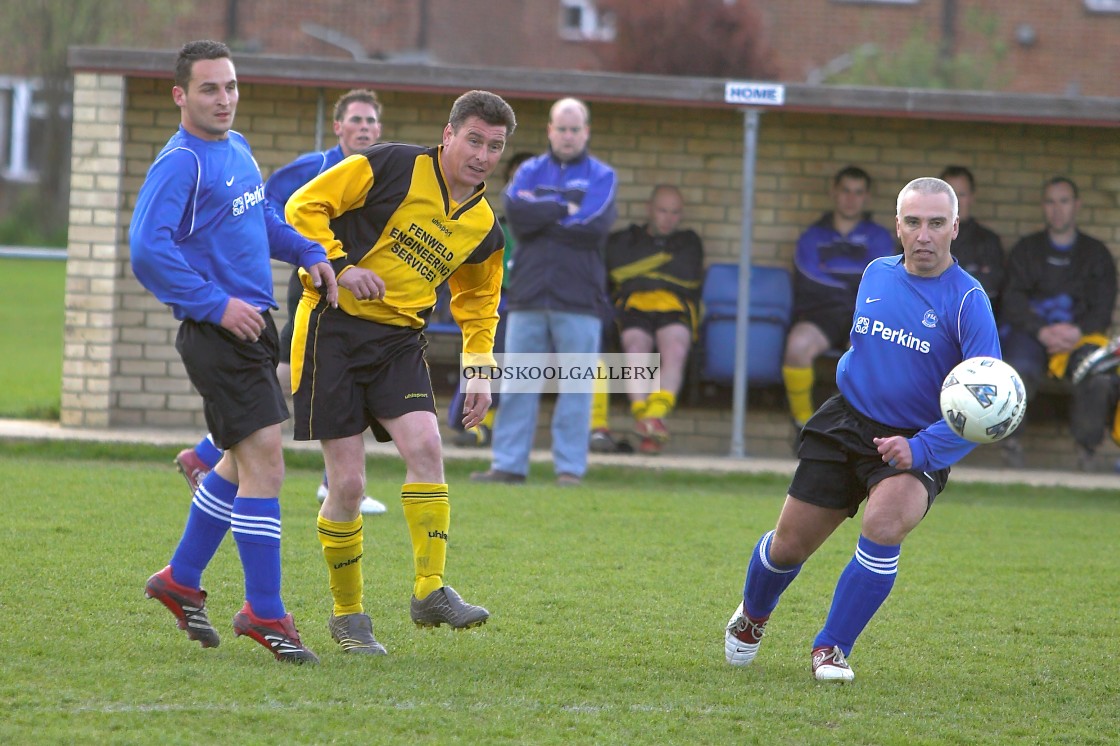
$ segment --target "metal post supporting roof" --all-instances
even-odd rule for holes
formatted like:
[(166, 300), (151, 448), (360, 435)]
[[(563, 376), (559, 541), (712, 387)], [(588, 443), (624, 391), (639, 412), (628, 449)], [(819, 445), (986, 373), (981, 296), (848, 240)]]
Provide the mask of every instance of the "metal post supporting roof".
[(750, 284), (753, 226), (753, 211), (757, 141), (760, 113), (757, 108), (746, 108), (744, 112), (744, 145), (741, 199), (742, 208), (736, 327), (735, 362), (733, 380), (732, 437), (729, 457), (740, 458), (745, 456), (744, 433), (747, 409), (747, 373)]

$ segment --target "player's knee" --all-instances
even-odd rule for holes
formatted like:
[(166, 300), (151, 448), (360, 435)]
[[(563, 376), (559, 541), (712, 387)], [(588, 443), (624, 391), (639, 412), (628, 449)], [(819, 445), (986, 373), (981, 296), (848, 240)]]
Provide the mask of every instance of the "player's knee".
[(772, 565), (779, 567), (793, 567), (804, 563), (812, 553), (813, 549), (803, 542), (799, 541), (796, 537), (786, 537), (775, 533), (769, 545), (769, 560)]
[(409, 472), (419, 476), (423, 481), (442, 482), (442, 445), (438, 430), (427, 428), (411, 433), (406, 442), (399, 444), (399, 450)]
[(329, 485), (331, 497), (340, 500), (344, 506), (352, 507), (356, 510), (364, 495), (366, 483), (364, 472), (351, 472), (331, 477)]

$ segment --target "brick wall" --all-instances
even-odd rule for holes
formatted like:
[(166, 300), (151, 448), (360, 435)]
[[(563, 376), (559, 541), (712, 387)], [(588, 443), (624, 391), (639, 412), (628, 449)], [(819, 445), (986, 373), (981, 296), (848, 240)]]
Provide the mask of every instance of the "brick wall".
[[(178, 111), (170, 99), (170, 81), (83, 74), (76, 77), (74, 148), (62, 418), (66, 425), (203, 425), (198, 396), (191, 390), (173, 346), (176, 322), (133, 278), (128, 261), (127, 228), (137, 191), (152, 160), (179, 122)], [(1002, 235), (1008, 247), (1018, 236), (1041, 228), (1039, 189), (1044, 178), (1060, 172), (1074, 176), (1082, 189), (1082, 227), (1120, 252), (1120, 180), (1114, 165), (1120, 153), (1114, 130), (810, 115), (773, 111), (762, 115), (758, 146), (753, 257), (760, 263), (788, 266), (798, 233), (830, 206), (826, 192), (833, 172), (851, 162), (865, 167), (878, 182), (873, 208), (877, 220), (893, 230), (893, 202), (898, 189), (912, 177), (934, 174), (949, 161), (972, 167), (979, 181), (974, 214)], [(734, 111), (592, 102), (592, 150), (619, 171), (620, 226), (644, 220), (644, 203), (654, 183), (679, 184), (687, 201), (686, 221), (704, 240), (708, 261), (735, 261), (739, 253), (742, 117)], [(323, 122), (324, 142), (315, 143), (318, 89), (244, 84), (235, 126), (249, 137), (265, 177), (297, 154), (333, 144), (329, 122)], [(431, 143), (439, 139), (453, 96), (386, 91), (383, 139)], [(544, 149), (548, 101), (511, 100), (520, 121), (508, 151)], [(340, 89), (322, 91), (326, 119)], [(278, 265), (276, 275), (281, 297), (288, 270)], [(493, 181), (491, 195), (496, 198), (501, 182)]]
[(119, 76), (82, 73), (75, 77), (71, 172), (63, 376), (61, 391), (61, 421), (62, 425), (96, 427), (110, 424), (114, 402), (111, 392), (114, 377), (113, 360), (120, 346), (122, 325), (134, 326), (142, 319), (121, 315), (116, 290), (121, 275), (120, 210), (121, 203), (124, 82)]
[[(238, 4), (235, 28), (229, 28), (229, 0), (198, 0), (182, 6), (127, 0), (121, 11), (103, 20), (105, 39), (118, 46), (154, 49), (176, 48), (188, 39), (211, 38), (227, 40), (240, 50), (305, 57), (350, 57), (345, 48), (321, 40), (301, 30), (308, 22), (344, 33), (356, 40), (370, 57), (425, 54), (443, 64), (598, 70), (609, 57), (610, 43), (569, 41), (559, 37), (559, 0), (532, 3), (519, 0), (428, 0), (424, 5), (410, 0), (378, 0), (357, 5), (349, 0), (320, 0), (314, 3), (291, 0)], [(1120, 13), (1096, 13), (1086, 10), (1084, 0), (971, 0), (957, 3), (955, 52), (983, 61), (991, 68), (987, 83), (990, 90), (1113, 97), (1120, 95), (1120, 78), (1115, 74), (1120, 57)], [(897, 53), (916, 32), (932, 46), (940, 43), (944, 2), (925, 0), (912, 4), (859, 3), (836, 0), (753, 1), (763, 21), (760, 32), (772, 51), (777, 81), (806, 82), (815, 73), (864, 44), (875, 44), (885, 57)], [(1035, 33), (1035, 42), (1027, 47), (1015, 41), (1019, 26), (1029, 26)], [(990, 34), (983, 18), (996, 20)], [(1006, 51), (1000, 60), (992, 53), (997, 47)]]
[[(971, 0), (957, 3), (955, 53), (978, 60), (991, 67), (987, 82), (991, 90), (1069, 95), (1117, 96), (1120, 91), (1115, 71), (1120, 54), (1115, 40), (1120, 32), (1120, 13), (1095, 13), (1086, 9), (1084, 0)], [(898, 52), (915, 32), (932, 45), (941, 43), (943, 3), (932, 0), (898, 5), (820, 0), (783, 0), (779, 2), (756, 2), (764, 18), (764, 34), (775, 53), (781, 81), (807, 82), (812, 74), (868, 42), (877, 46), (885, 57)], [(1021, 26), (1034, 30), (1035, 43), (1024, 46), (1017, 41), (1016, 33)], [(997, 49), (1005, 49), (1002, 59), (995, 54)], [(994, 28), (989, 32), (988, 21), (994, 20)]]

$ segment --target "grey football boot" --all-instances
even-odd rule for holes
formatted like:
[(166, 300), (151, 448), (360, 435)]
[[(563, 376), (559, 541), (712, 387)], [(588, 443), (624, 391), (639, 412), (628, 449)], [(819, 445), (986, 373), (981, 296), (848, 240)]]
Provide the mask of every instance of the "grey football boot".
[(465, 629), (482, 625), (488, 620), (490, 614), (485, 608), (466, 603), (450, 586), (443, 586), (421, 600), (413, 596), (411, 600), (410, 611), (412, 621), (419, 627), (438, 627), (445, 622), (455, 629)]
[(346, 653), (373, 655), (383, 655), (388, 654), (386, 648), (374, 638), (371, 620), (369, 616), (363, 613), (354, 613), (338, 616), (332, 614), (328, 621), (328, 628), (332, 637)]

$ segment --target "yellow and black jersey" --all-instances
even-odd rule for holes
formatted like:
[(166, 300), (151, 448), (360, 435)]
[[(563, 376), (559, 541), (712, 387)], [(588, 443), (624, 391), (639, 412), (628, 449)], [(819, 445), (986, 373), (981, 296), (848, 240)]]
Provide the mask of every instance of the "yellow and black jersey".
[(611, 233), (607, 241), (606, 260), (613, 300), (619, 311), (634, 310), (646, 312), (669, 312), (688, 311), (696, 318), (703, 272), (703, 249), (699, 236), (691, 230), (680, 230), (666, 236), (653, 236), (646, 227), (633, 224), (628, 228)]
[[(338, 277), (356, 266), (374, 272), (384, 280), (387, 289), (382, 300), (359, 300), (340, 286), (338, 307), (352, 316), (388, 325), (423, 328), (436, 302), (436, 287), (446, 280), (451, 291), (451, 312), (463, 333), (463, 352), (491, 354), (502, 280), (504, 236), (480, 185), (467, 201), (454, 203), (447, 188), (439, 159), (440, 149), (395, 143), (382, 143), (350, 157), (311, 180), (292, 195), (286, 206), (286, 220), (305, 236), (323, 245)], [(320, 296), (303, 270), (304, 300), (317, 305)]]

